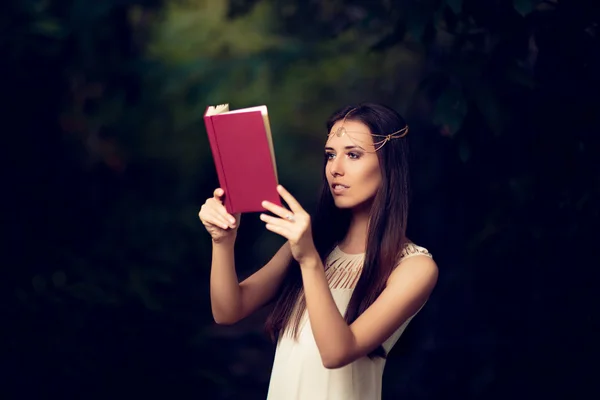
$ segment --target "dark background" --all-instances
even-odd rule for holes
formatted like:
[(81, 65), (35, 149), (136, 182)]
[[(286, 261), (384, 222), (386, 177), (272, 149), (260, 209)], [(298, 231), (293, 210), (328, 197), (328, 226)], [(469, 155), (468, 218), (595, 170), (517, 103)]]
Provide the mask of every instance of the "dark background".
[[(441, 271), (434, 294), (390, 355), (384, 378), (384, 399), (420, 399), (593, 398), (598, 375), (596, 281), (600, 195), (599, 145), (600, 31), (597, 1), (470, 0), (316, 1), (5, 0), (0, 6), (2, 199), (2, 345), (0, 398), (164, 398), (265, 399), (274, 348), (263, 332), (264, 312), (229, 328), (213, 324), (209, 302), (210, 239), (197, 217), (200, 206), (218, 185), (202, 119), (206, 106), (229, 102), (233, 108), (266, 104), (269, 108), (280, 179), (309, 211), (315, 206), (327, 115), (342, 105), (363, 101), (381, 101), (401, 111), (411, 126), (413, 193), (409, 237), (432, 252)], [(236, 251), (238, 270), (242, 279), (267, 261), (282, 241), (265, 230), (255, 214), (243, 215)]]

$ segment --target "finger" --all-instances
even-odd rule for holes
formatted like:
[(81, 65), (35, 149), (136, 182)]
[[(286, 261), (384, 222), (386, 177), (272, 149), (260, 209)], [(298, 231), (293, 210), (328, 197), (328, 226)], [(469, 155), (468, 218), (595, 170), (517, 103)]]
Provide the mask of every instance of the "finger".
[(291, 210), (295, 213), (299, 213), (304, 211), (304, 210), (297, 200), (281, 185), (278, 185), (277, 188), (278, 192), (280, 195), (285, 201), (289, 206)]
[(235, 226), (236, 222), (236, 217), (228, 213), (224, 205), (220, 203), (216, 198), (212, 203), (210, 208), (223, 217), (227, 222), (233, 226), (231, 227)]
[(262, 204), (263, 207), (274, 214), (284, 219), (285, 217), (293, 213), (291, 211), (285, 208), (272, 203), (268, 201), (263, 201)]
[(260, 219), (265, 222), (272, 225), (276, 225), (284, 227), (289, 227), (290, 222), (288, 220), (267, 215), (268, 214), (260, 214)]
[(208, 210), (206, 214), (206, 222), (210, 223), (223, 229), (225, 229), (229, 228), (229, 224), (226, 219), (213, 210)]
[(225, 227), (228, 225), (223, 225), (213, 220), (202, 220), (202, 224), (208, 229), (214, 228), (222, 230), (226, 230), (229, 229)]
[(222, 188), (218, 188), (214, 190), (213, 194), (214, 198), (220, 201), (221, 201), (221, 197), (225, 194), (224, 190)]
[(227, 212), (224, 206), (222, 206), (217, 209), (217, 213), (229, 224), (232, 228), (235, 227), (237, 221), (236, 217), (235, 217)]
[(224, 223), (213, 218), (209, 220), (205, 220), (204, 225), (208, 227), (213, 227), (218, 228), (223, 230), (227, 230), (229, 228), (228, 224)]
[(284, 237), (284, 238), (289, 239), (289, 231), (283, 227), (276, 225), (270, 224), (266, 224), (265, 226), (267, 230), (271, 231)]
[(236, 220), (225, 211), (223, 211), (218, 209), (213, 211), (215, 217), (218, 218), (219, 222), (226, 225), (226, 229), (228, 227), (234, 228), (236, 224)]

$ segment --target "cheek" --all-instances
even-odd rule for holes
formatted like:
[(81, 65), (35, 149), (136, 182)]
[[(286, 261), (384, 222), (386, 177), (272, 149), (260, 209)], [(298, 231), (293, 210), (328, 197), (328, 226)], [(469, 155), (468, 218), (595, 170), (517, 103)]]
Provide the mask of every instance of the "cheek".
[(371, 191), (372, 191), (371, 195), (374, 195), (375, 193), (378, 189), (381, 183), (381, 176), (378, 170), (374, 171), (369, 177), (367, 177), (370, 190)]
[(365, 179), (370, 182), (374, 185), (378, 186), (381, 181), (381, 175), (378, 163), (374, 165), (371, 165), (365, 173)]
[(372, 192), (376, 191), (380, 185), (381, 181), (381, 175), (378, 164), (374, 165), (370, 165), (366, 168), (362, 167), (359, 174), (360, 178), (360, 183), (364, 190), (370, 193), (365, 193), (365, 195), (369, 196), (373, 194)]

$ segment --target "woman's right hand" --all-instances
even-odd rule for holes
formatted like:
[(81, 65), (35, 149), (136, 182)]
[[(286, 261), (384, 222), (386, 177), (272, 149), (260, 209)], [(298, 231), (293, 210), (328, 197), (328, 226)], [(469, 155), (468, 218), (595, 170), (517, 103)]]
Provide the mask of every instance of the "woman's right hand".
[(207, 199), (200, 209), (199, 218), (211, 236), (214, 243), (219, 243), (235, 239), (240, 220), (240, 214), (232, 215), (227, 212), (225, 206), (223, 205), (222, 198), (225, 194), (223, 189), (219, 188), (214, 191), (212, 198)]

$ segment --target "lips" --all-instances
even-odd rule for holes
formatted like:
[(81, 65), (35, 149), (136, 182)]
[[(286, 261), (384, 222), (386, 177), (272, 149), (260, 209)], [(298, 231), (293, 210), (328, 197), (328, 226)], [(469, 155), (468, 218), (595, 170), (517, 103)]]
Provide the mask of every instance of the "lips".
[(340, 194), (344, 193), (348, 188), (349, 190), (349, 186), (344, 185), (337, 183), (333, 183), (331, 186), (332, 190), (334, 194)]

